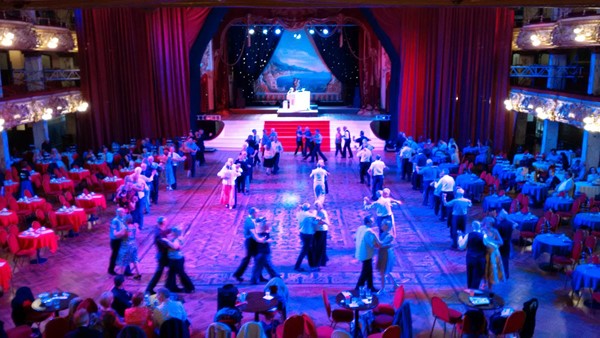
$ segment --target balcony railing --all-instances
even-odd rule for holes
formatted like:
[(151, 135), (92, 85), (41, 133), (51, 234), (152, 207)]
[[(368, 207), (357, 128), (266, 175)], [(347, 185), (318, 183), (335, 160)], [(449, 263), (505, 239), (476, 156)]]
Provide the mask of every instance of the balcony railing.
[(23, 69), (14, 69), (13, 72), (13, 80), (15, 85), (22, 85), (28, 82), (40, 82), (63, 81), (76, 81), (80, 80), (80, 69), (49, 69), (38, 71), (26, 71)]
[(524, 66), (510, 66), (510, 77), (527, 78), (572, 78), (570, 79), (583, 77), (584, 66), (562, 66), (540, 65), (528, 65)]

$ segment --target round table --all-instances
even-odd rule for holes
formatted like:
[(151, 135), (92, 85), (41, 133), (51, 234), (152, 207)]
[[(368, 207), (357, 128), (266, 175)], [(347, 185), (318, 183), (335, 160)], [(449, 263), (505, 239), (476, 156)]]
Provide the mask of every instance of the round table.
[(276, 307), (279, 303), (277, 299), (271, 296), (271, 299), (265, 299), (265, 292), (255, 291), (257, 292), (249, 292), (247, 293), (245, 301), (237, 306), (241, 311), (255, 314), (255, 321), (259, 322), (259, 314), (266, 311), (270, 310)]
[(575, 191), (581, 193), (585, 193), (588, 197), (589, 198), (593, 199), (595, 196), (600, 195), (600, 185), (594, 185), (588, 182), (576, 182), (576, 187)]
[(547, 198), (544, 204), (544, 210), (546, 211), (550, 209), (554, 210), (555, 211), (570, 211), (574, 201), (572, 198), (554, 196), (552, 197)]
[(572, 287), (574, 291), (578, 291), (583, 288), (587, 288), (593, 290), (600, 290), (600, 265), (592, 264), (579, 264), (575, 269), (572, 276)]
[(515, 222), (519, 225), (518, 229), (521, 231), (529, 231), (534, 232), (536, 226), (539, 219), (538, 217), (530, 213), (524, 214), (521, 212), (516, 212), (518, 213), (509, 214), (507, 218), (511, 221)]
[(83, 208), (88, 209), (99, 207), (106, 209), (107, 205), (106, 204), (106, 198), (101, 194), (96, 194), (92, 195), (86, 196), (81, 195), (77, 197), (76, 198), (76, 202), (80, 204), (78, 205)]
[(127, 169), (121, 169), (119, 172), (119, 177), (121, 178), (125, 178), (125, 177), (130, 175), (134, 173), (134, 171), (132, 168), (131, 170)]
[(39, 312), (50, 313), (54, 312), (56, 317), (60, 317), (59, 312), (62, 310), (68, 309), (70, 301), (79, 296), (73, 293), (67, 292), (46, 292), (38, 295), (39, 298), (35, 299), (31, 305), (31, 308), (35, 311)]
[(0, 259), (0, 285), (5, 293), (10, 287), (10, 283), (12, 275), (12, 272), (10, 264), (5, 260), (4, 259)]
[(563, 256), (568, 256), (572, 249), (573, 241), (569, 238), (563, 234), (542, 234), (535, 237), (532, 247), (532, 252), (534, 259), (537, 259), (541, 254), (545, 252), (550, 253), (550, 257), (549, 264), (539, 266), (544, 270), (552, 270), (552, 259), (555, 254)]
[(75, 232), (79, 232), (80, 226), (86, 223), (88, 219), (84, 209), (80, 208), (69, 208), (66, 210), (60, 210), (56, 211), (56, 217), (58, 225), (72, 225)]
[(72, 192), (73, 194), (74, 190), (74, 183), (72, 180), (68, 179), (58, 179), (56, 180), (51, 180), (50, 183), (50, 187), (52, 191), (61, 191), (68, 190)]
[(35, 212), (36, 209), (44, 209), (46, 202), (47, 201), (43, 198), (37, 197), (32, 197), (34, 198), (20, 199), (17, 202), (20, 211), (21, 210)]
[[(492, 310), (496, 310), (504, 306), (504, 299), (496, 293), (490, 292), (486, 290), (470, 289), (459, 291), (458, 298), (467, 308), (480, 310), (485, 311)], [(471, 301), (471, 297), (476, 297), (487, 298), (490, 302), (487, 304), (476, 305)]]
[[(354, 319), (355, 323), (353, 337), (359, 337), (359, 312), (373, 309), (379, 305), (379, 301), (376, 294), (372, 294), (372, 299), (370, 303), (365, 299), (360, 299), (358, 290), (350, 290), (341, 292), (336, 295), (336, 302), (340, 307), (354, 311)], [(355, 303), (351, 300), (356, 300)]]
[(537, 162), (533, 162), (532, 165), (536, 170), (547, 171), (548, 171), (550, 167), (553, 163), (544, 161), (535, 161)]
[(85, 169), (81, 170), (73, 169), (67, 173), (70, 179), (76, 181), (80, 181), (85, 178), (90, 176), (90, 171)]
[(120, 186), (123, 185), (124, 181), (121, 177), (116, 179), (112, 178), (105, 178), (105, 179), (100, 182), (102, 182), (103, 190), (106, 193), (115, 193)]
[(534, 204), (538, 204), (544, 202), (547, 197), (548, 191), (548, 185), (541, 183), (536, 183), (528, 182), (523, 185), (522, 189), (522, 193), (529, 196), (533, 198)]
[(485, 197), (483, 201), (483, 209), (484, 211), (504, 209), (508, 212), (510, 208), (511, 202), (512, 204), (512, 199), (506, 195), (502, 196), (498, 196), (497, 194), (493, 194)]
[(574, 218), (572, 222), (573, 227), (574, 231), (583, 226), (588, 227), (594, 231), (600, 231), (600, 213), (578, 213)]
[(15, 212), (8, 210), (4, 211), (0, 211), (0, 226), (2, 226), (6, 227), (10, 225), (17, 225), (19, 222), (18, 216)]
[(480, 196), (483, 194), (485, 183), (484, 181), (475, 175), (469, 174), (459, 175), (456, 179), (456, 185), (462, 187), (465, 192), (465, 196), (471, 199), (475, 200), (480, 201)]
[(53, 230), (49, 229), (41, 228), (34, 231), (27, 230), (20, 233), (17, 238), (19, 243), (20, 248), (25, 249), (35, 249), (37, 252), (37, 260), (30, 261), (33, 264), (46, 262), (46, 259), (42, 258), (39, 251), (43, 248), (49, 248), (50, 252), (55, 253), (58, 247), (58, 240), (56, 235)]

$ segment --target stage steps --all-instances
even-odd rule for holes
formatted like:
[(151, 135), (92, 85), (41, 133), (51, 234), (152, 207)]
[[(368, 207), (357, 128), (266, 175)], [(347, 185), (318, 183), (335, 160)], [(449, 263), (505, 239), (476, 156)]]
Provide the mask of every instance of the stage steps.
[(296, 131), (298, 126), (300, 126), (304, 132), (305, 127), (309, 127), (310, 131), (314, 135), (316, 129), (319, 129), (323, 137), (323, 141), (321, 147), (321, 151), (330, 151), (330, 120), (307, 121), (302, 119), (297, 120), (281, 121), (265, 121), (264, 128), (270, 134), (271, 128), (275, 128), (278, 138), (281, 142), (285, 150), (292, 151), (296, 149)]
[[(236, 120), (223, 120), (224, 128), (220, 135), (215, 139), (205, 142), (206, 147), (213, 147), (219, 150), (241, 150), (242, 146), (252, 129), (256, 129), (261, 137), (266, 123), (270, 121), (278, 121), (281, 119), (273, 118), (267, 121), (257, 118), (258, 119)], [(307, 118), (301, 120), (300, 126), (304, 127), (306, 123), (315, 121), (322, 122), (329, 121), (329, 149), (335, 152), (335, 140), (336, 128), (346, 126), (350, 130), (352, 137), (358, 137), (360, 129), (365, 131), (365, 135), (372, 140), (369, 143), (375, 147), (374, 153), (383, 152), (385, 141), (379, 139), (371, 132), (370, 125), (371, 120), (326, 120), (322, 118)], [(291, 146), (284, 146), (285, 151), (294, 151), (295, 147), (295, 131), (298, 125), (298, 119), (288, 120), (293, 122), (293, 132), (294, 138)], [(352, 148), (354, 152), (356, 143), (353, 142)], [(310, 126), (312, 132), (314, 132), (313, 128)], [(281, 135), (278, 129), (278, 135)], [(326, 147), (322, 146), (323, 150)]]

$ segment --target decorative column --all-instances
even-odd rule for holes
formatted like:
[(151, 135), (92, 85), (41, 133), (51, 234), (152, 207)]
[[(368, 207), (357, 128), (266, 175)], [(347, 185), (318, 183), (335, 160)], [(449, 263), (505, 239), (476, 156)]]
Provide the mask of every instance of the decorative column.
[(46, 89), (45, 88), (44, 84), (42, 58), (41, 55), (32, 55), (25, 55), (25, 80), (27, 85), (28, 91), (38, 91)]
[(5, 130), (1, 132), (0, 133), (0, 158), (5, 169), (9, 168), (12, 161), (11, 162), (9, 147), (7, 131)]
[[(527, 121), (528, 115), (527, 113), (515, 112), (515, 120), (514, 143), (517, 146), (522, 146), (527, 147), (526, 142)], [(531, 148), (530, 151), (534, 151)]]
[(42, 120), (37, 122), (33, 123), (32, 127), (34, 143), (35, 147), (39, 149), (44, 141), (49, 138), (48, 125), (47, 121)]
[(556, 148), (558, 143), (559, 129), (559, 123), (554, 121), (544, 120), (544, 126), (542, 140), (542, 145), (541, 152), (545, 154), (545, 153), (549, 153), (551, 149)]
[[(547, 83), (547, 88), (555, 90), (564, 90), (565, 86), (565, 81), (555, 69), (551, 68), (549, 70), (549, 75)], [(549, 57), (548, 66), (552, 67), (553, 66), (566, 66), (567, 62), (567, 55), (563, 54), (550, 53)]]
[(583, 135), (582, 154), (582, 162), (585, 163), (586, 168), (594, 167), (598, 167), (600, 160), (600, 151), (597, 150), (600, 149), (600, 133), (592, 133), (588, 131), (584, 131)]
[(592, 95), (596, 95), (594, 96), (600, 95), (600, 50), (594, 49), (592, 52), (590, 62), (590, 69), (589, 74), (587, 94)]

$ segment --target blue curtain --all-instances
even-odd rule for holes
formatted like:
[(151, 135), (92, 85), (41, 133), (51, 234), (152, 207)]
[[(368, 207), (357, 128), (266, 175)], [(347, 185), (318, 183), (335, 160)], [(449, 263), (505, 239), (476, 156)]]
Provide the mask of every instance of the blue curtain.
[(251, 36), (251, 43), (248, 47), (248, 34), (247, 27), (234, 27), (229, 28), (227, 40), (228, 42), (228, 56), (229, 64), (236, 63), (232, 67), (235, 85), (243, 90), (243, 94), (247, 102), (254, 102), (254, 90), (253, 85), (269, 62), (282, 36), (271, 33), (265, 35), (258, 31)]
[[(358, 39), (361, 28), (354, 26), (343, 27), (327, 36), (323, 37), (318, 34), (312, 35), (315, 45), (323, 60), (332, 73), (340, 82), (344, 84), (344, 103), (352, 103), (355, 89), (359, 81), (359, 66), (357, 57), (359, 56), (359, 47)], [(340, 48), (340, 34), (343, 34), (343, 43)]]

